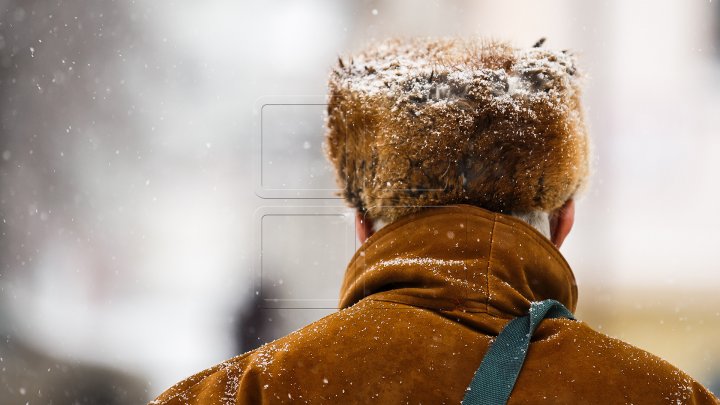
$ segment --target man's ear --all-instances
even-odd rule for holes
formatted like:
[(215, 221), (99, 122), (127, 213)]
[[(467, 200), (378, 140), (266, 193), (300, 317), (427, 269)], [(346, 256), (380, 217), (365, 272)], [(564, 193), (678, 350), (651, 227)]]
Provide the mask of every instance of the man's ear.
[(565, 202), (563, 206), (551, 213), (550, 220), (551, 240), (556, 247), (560, 248), (568, 234), (569, 234), (574, 224), (575, 208), (574, 199), (570, 199)]
[(359, 211), (356, 211), (355, 221), (356, 227), (356, 233), (360, 242), (363, 243), (374, 233), (372, 220), (363, 213)]

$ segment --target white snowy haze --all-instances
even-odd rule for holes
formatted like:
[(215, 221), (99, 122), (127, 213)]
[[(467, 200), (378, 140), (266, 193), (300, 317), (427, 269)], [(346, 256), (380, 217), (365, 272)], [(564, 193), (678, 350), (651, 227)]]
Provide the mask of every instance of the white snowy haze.
[[(0, 400), (35, 403), (40, 387), (70, 386), (91, 370), (103, 370), (115, 391), (108, 403), (135, 403), (149, 400), (175, 382), (253, 346), (286, 333), (332, 311), (346, 264), (356, 247), (352, 215), (333, 194), (335, 184), (322, 150), (325, 81), (339, 54), (349, 53), (370, 40), (401, 35), (483, 35), (527, 46), (546, 36), (548, 48), (574, 49), (586, 75), (585, 105), (594, 148), (594, 180), (578, 207), (576, 227), (563, 250), (579, 281), (581, 315), (592, 325), (665, 357), (712, 387), (720, 379), (720, 320), (717, 290), (720, 286), (720, 159), (720, 7), (717, 1), (592, 2), (554, 1), (307, 1), (182, 1), (0, 0), (0, 336)], [(629, 319), (644, 319), (650, 331), (671, 327), (667, 342), (657, 342), (653, 334), (626, 328)]]

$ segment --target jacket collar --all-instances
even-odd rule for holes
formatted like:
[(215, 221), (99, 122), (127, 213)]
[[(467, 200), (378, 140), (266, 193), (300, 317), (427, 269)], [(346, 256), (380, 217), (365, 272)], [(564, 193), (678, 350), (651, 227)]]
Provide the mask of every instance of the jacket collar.
[(429, 208), (402, 218), (383, 228), (369, 238), (354, 255), (347, 269), (341, 292), (340, 308), (348, 307), (366, 297), (439, 310), (461, 310), (465, 312), (481, 312), (504, 318), (520, 316), (526, 313), (532, 300), (556, 299), (573, 312), (577, 302), (577, 289), (574, 275), (563, 257), (550, 241), (529, 225), (518, 219), (468, 205)]

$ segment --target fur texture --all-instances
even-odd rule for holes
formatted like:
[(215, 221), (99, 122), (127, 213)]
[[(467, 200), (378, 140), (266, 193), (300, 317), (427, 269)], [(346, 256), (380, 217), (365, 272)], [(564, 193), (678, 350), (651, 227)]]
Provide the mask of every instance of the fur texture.
[(340, 59), (330, 78), (326, 148), (346, 200), (371, 218), (389, 222), (427, 206), (467, 203), (502, 213), (548, 211), (558, 208), (582, 187), (588, 176), (589, 147), (580, 99), (579, 81), (574, 59), (568, 52), (556, 52), (540, 48), (516, 49), (504, 43), (451, 39), (415, 39), (411, 40), (392, 40), (377, 44), (350, 58)]

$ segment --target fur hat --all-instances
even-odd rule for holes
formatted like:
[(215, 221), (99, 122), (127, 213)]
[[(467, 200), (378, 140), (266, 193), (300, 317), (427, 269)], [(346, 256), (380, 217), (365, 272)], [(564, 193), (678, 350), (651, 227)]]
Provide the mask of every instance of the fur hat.
[(580, 101), (579, 81), (574, 58), (565, 51), (552, 51), (540, 48), (516, 49), (505, 43), (452, 39), (387, 40), (349, 58), (341, 58), (330, 76), (326, 148), (346, 200), (371, 218), (389, 222), (427, 206), (466, 203), (503, 213), (523, 213), (554, 210), (577, 193), (588, 177), (589, 144)]

